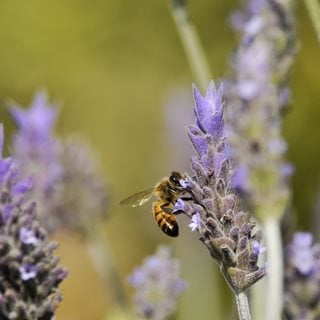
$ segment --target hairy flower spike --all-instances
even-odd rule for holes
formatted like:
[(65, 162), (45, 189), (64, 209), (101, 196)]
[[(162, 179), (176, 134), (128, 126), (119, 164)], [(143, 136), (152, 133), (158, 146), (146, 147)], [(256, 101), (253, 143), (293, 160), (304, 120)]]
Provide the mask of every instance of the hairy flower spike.
[(185, 288), (186, 285), (184, 281), (180, 279), (180, 267), (179, 262), (171, 258), (171, 250), (167, 247), (160, 247), (157, 251), (155, 255), (146, 258), (142, 266), (135, 269), (133, 273), (129, 278), (129, 282), (136, 290), (134, 299), (134, 303), (137, 314), (144, 319), (161, 320), (165, 319), (174, 312), (177, 298)]
[(285, 294), (284, 313), (287, 319), (316, 319), (320, 318), (320, 244), (313, 244), (313, 235), (309, 233), (297, 232), (294, 236), (292, 243), (287, 248), (285, 254)]
[[(58, 266), (59, 260), (52, 254), (57, 245), (47, 241), (45, 230), (40, 227), (36, 219), (36, 207), (34, 202), (29, 200), (32, 193), (32, 184), (21, 179), (18, 164), (10, 158), (2, 158), (0, 149), (0, 274), (0, 318), (21, 320), (52, 319), (56, 308), (61, 299), (58, 287), (67, 274), (66, 270)], [(0, 132), (0, 145), (3, 146), (3, 129), (1, 125)]]
[(261, 221), (268, 215), (273, 215), (278, 219), (283, 212), (289, 195), (288, 179), (292, 173), (292, 167), (284, 161), (284, 156), (286, 149), (286, 144), (281, 135), (281, 115), (284, 107), (288, 102), (288, 90), (286, 86), (289, 67), (292, 63), (295, 49), (294, 42), (292, 8), (292, 1), (282, 0), (251, 0), (246, 11), (233, 15), (233, 25), (241, 32), (242, 40), (232, 60), (234, 72), (230, 80), (226, 82), (225, 98), (226, 102), (226, 116), (228, 121), (226, 131), (230, 145), (230, 155), (235, 164), (235, 172), (232, 180), (233, 186), (243, 194), (256, 215)]
[(97, 166), (92, 156), (93, 152), (87, 143), (75, 137), (62, 141), (53, 135), (53, 129), (57, 115), (58, 109), (48, 103), (46, 96), (43, 92), (39, 92), (35, 96), (30, 108), (26, 110), (16, 106), (10, 107), (10, 112), (19, 129), (13, 140), (13, 148), (15, 157), (22, 168), (23, 174), (27, 177), (32, 176), (34, 181), (33, 195), (37, 203), (40, 222), (50, 233), (62, 227), (84, 232), (99, 219), (105, 217), (106, 209), (106, 189), (104, 183), (96, 171)]
[(193, 231), (197, 230), (200, 234), (200, 239), (205, 245), (213, 258), (217, 261), (224, 276), (231, 289), (236, 293), (242, 292), (265, 275), (265, 269), (257, 266), (261, 236), (259, 232), (255, 232), (255, 224), (250, 219), (248, 214), (243, 211), (238, 197), (232, 188), (231, 181), (233, 170), (232, 163), (229, 158), (229, 150), (224, 130), (223, 107), (223, 89), (221, 84), (217, 90), (212, 81), (204, 98), (194, 85), (194, 93), (196, 124), (188, 127), (188, 135), (198, 155), (191, 160), (195, 174), (194, 178), (187, 177), (181, 184), (192, 197), (191, 201), (179, 199), (175, 206), (175, 211), (183, 211), (191, 220), (189, 226)]
[(58, 187), (61, 195), (59, 206), (55, 210), (54, 214), (59, 218), (60, 223), (63, 226), (67, 225), (71, 229), (80, 231), (85, 233), (95, 224), (106, 217), (107, 197), (106, 186), (104, 182), (98, 175), (97, 169), (98, 163), (94, 156), (94, 151), (88, 142), (83, 138), (76, 136), (71, 136), (64, 141), (60, 160), (64, 170), (63, 179)]
[(51, 192), (56, 182), (61, 178), (62, 168), (60, 164), (56, 160), (60, 152), (61, 147), (59, 140), (54, 138), (52, 134), (58, 111), (57, 107), (49, 105), (47, 99), (45, 92), (37, 92), (31, 104), (30, 108), (26, 110), (16, 105), (10, 107), (10, 113), (19, 128), (19, 133), (14, 136), (13, 141), (13, 150), (15, 157), (20, 163), (27, 176), (34, 175), (35, 181), (35, 185), (41, 188), (43, 194), (46, 195)]

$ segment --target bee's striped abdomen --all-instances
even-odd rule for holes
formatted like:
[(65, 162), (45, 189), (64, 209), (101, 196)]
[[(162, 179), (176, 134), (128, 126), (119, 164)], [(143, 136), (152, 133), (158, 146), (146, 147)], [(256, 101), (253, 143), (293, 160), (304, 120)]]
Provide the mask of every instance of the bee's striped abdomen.
[(164, 203), (160, 201), (161, 202), (156, 202), (153, 207), (153, 211), (155, 219), (157, 223), (163, 232), (169, 236), (173, 237), (177, 237), (179, 233), (179, 228), (175, 217), (173, 214), (165, 212), (161, 207)]

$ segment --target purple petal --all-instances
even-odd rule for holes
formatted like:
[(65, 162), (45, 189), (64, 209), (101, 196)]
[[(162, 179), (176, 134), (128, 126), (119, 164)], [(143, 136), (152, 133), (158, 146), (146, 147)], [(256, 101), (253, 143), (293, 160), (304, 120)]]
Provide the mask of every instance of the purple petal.
[(281, 155), (285, 153), (287, 149), (287, 145), (284, 140), (280, 139), (275, 139), (268, 142), (268, 144), (269, 152), (274, 155)]
[(214, 156), (214, 170), (216, 178), (218, 176), (219, 176), (222, 165), (222, 164), (226, 159), (226, 155), (223, 153), (217, 152)]
[(27, 281), (36, 277), (37, 275), (37, 271), (35, 266), (28, 263), (26, 263), (19, 269), (21, 278), (23, 281)]
[(12, 192), (16, 195), (17, 194), (25, 193), (31, 190), (31, 189), (33, 185), (33, 180), (30, 176), (29, 178), (27, 178), (18, 182), (13, 188)]
[(238, 84), (237, 89), (238, 93), (241, 98), (246, 100), (250, 100), (254, 98), (255, 98), (259, 91), (259, 87), (257, 83), (255, 81), (251, 80), (243, 80)]
[(258, 241), (254, 240), (252, 243), (252, 246), (253, 252), (257, 255), (264, 253), (267, 250), (266, 247), (262, 246), (261, 245)]
[(177, 295), (184, 291), (186, 289), (187, 285), (185, 281), (179, 279), (175, 281), (174, 284), (173, 291), (174, 289), (174, 295)]
[(293, 244), (295, 247), (304, 248), (310, 248), (313, 242), (313, 236), (311, 233), (305, 232), (296, 232), (294, 236), (293, 243)]
[(59, 280), (63, 280), (64, 279), (68, 276), (68, 272), (67, 270), (63, 268), (59, 268), (59, 271), (58, 269), (56, 275)]
[(218, 88), (218, 89), (215, 93), (215, 100), (214, 98), (215, 104), (215, 111), (220, 114), (221, 113), (223, 112), (223, 101), (224, 87), (222, 82)]
[(7, 158), (3, 159), (0, 159), (0, 180), (1, 182), (8, 171), (10, 166), (11, 166), (12, 162), (13, 162), (11, 158)]
[(208, 117), (204, 118), (201, 124), (205, 130), (205, 132), (211, 135), (216, 139), (220, 138), (223, 130), (223, 123), (224, 125), (223, 114), (221, 113), (215, 113), (217, 114), (212, 114)]
[(15, 121), (20, 129), (31, 138), (41, 142), (41, 139), (45, 139), (51, 131), (55, 122), (58, 110), (54, 107), (48, 104), (46, 94), (43, 92), (37, 92), (31, 104), (31, 107), (27, 110), (21, 108), (15, 105), (10, 107), (9, 111)]
[(137, 287), (141, 286), (144, 283), (146, 276), (142, 269), (140, 268), (136, 268), (133, 273), (129, 278), (128, 276), (128, 281), (132, 286)]
[(180, 178), (179, 183), (181, 186), (182, 187), (186, 189), (191, 187), (190, 183), (188, 179), (181, 179)]
[(15, 105), (11, 105), (13, 106), (10, 106), (9, 111), (13, 119), (20, 128), (23, 127), (24, 123), (25, 113), (26, 113), (25, 110), (24, 110), (19, 107)]
[(210, 101), (214, 101), (216, 92), (216, 89), (214, 81), (210, 81), (209, 85), (207, 89), (206, 96), (205, 94), (205, 99), (209, 100)]
[(12, 214), (12, 210), (14, 209), (14, 205), (12, 204), (7, 204), (3, 206), (2, 211), (2, 219), (3, 219), (5, 223), (11, 218)]
[(175, 204), (173, 210), (173, 212), (182, 211), (184, 211), (185, 207), (185, 203), (182, 199), (178, 199)]
[(245, 191), (248, 189), (248, 185), (249, 171), (247, 167), (248, 166), (243, 165), (238, 167), (237, 167), (235, 172), (232, 178), (232, 185), (235, 189), (239, 189), (240, 190)]
[(195, 213), (192, 217), (191, 219), (191, 223), (187, 225), (191, 228), (191, 231), (199, 230), (201, 226), (201, 221), (202, 223), (201, 217), (199, 213)]
[(202, 166), (206, 169), (207, 172), (210, 176), (213, 172), (214, 174), (215, 166), (214, 161), (214, 157), (213, 152), (210, 152), (210, 148), (208, 152), (208, 153), (201, 156), (201, 162)]
[(196, 115), (199, 121), (202, 122), (203, 119), (210, 116), (212, 113), (212, 107), (211, 103), (207, 99), (202, 96), (200, 92), (194, 84), (193, 86), (193, 92), (194, 96), (195, 108)]
[(301, 274), (306, 275), (310, 274), (313, 270), (315, 265), (315, 259), (313, 255), (312, 246), (313, 240), (313, 236), (311, 233), (297, 232), (294, 236), (293, 241), (291, 245), (291, 249), (292, 257), (294, 265)]
[(286, 163), (282, 165), (281, 170), (282, 177), (285, 179), (287, 179), (291, 177), (295, 170), (294, 166), (288, 163)]
[(223, 106), (222, 101), (223, 87), (221, 84), (217, 92), (216, 92), (214, 83), (212, 81), (209, 86), (205, 97), (202, 96), (197, 88), (193, 86), (194, 93), (195, 111), (196, 116), (197, 120), (197, 124), (202, 131), (211, 135), (216, 138), (220, 137), (222, 132), (223, 126)]
[(199, 129), (199, 128), (193, 125), (190, 125), (188, 128), (188, 135), (195, 149), (199, 155), (200, 156), (206, 153), (208, 148), (208, 144), (207, 140), (204, 135)]
[(30, 244), (34, 245), (38, 243), (39, 240), (34, 233), (35, 232), (31, 229), (25, 228), (27, 227), (22, 227), (20, 230), (20, 240), (25, 244)]
[(250, 36), (253, 36), (259, 33), (259, 31), (263, 28), (264, 24), (263, 18), (259, 16), (255, 16), (252, 18), (245, 24), (244, 29), (245, 33)]

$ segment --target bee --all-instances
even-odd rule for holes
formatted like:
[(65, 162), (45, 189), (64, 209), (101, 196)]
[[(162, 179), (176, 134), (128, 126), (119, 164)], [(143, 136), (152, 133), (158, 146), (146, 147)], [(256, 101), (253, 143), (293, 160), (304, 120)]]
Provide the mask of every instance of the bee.
[(153, 194), (159, 199), (153, 203), (153, 214), (156, 221), (158, 225), (163, 232), (169, 236), (173, 237), (177, 237), (179, 233), (179, 229), (173, 210), (174, 205), (178, 198), (185, 190), (180, 184), (180, 180), (185, 178), (185, 176), (178, 172), (172, 172), (170, 176), (162, 179), (156, 186), (150, 189), (136, 193), (122, 200), (120, 204), (126, 205), (130, 205), (134, 207), (140, 206), (147, 202)]

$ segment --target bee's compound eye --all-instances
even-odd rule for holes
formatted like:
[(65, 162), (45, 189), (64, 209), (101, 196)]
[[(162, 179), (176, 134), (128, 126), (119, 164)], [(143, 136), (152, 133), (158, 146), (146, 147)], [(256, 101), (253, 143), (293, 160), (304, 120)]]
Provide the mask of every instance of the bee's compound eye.
[(182, 177), (182, 175), (178, 172), (172, 172), (171, 177), (170, 175), (170, 180), (175, 184), (179, 184), (179, 182)]

